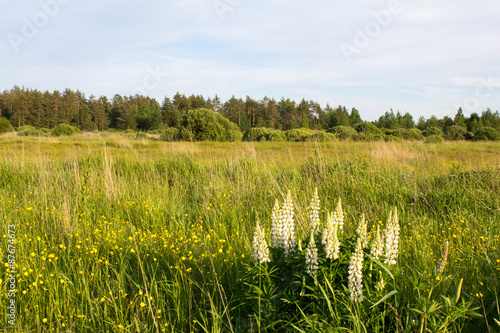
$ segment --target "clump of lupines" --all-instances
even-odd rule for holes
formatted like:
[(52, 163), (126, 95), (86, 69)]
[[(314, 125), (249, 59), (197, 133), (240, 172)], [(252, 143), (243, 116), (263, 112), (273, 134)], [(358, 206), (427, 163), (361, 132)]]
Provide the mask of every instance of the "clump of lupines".
[(318, 268), (318, 251), (315, 242), (314, 238), (314, 234), (312, 231), (310, 235), (310, 240), (307, 249), (306, 248), (305, 260), (307, 268), (307, 273), (311, 275), (315, 275)]
[[(284, 258), (290, 258), (296, 251), (293, 201), (289, 190), (281, 208), (276, 199), (273, 210), (271, 220), (272, 243), (275, 248), (282, 249)], [(348, 270), (348, 284), (347, 288), (352, 302), (360, 302), (364, 301), (363, 292), (363, 271), (364, 251), (369, 245), (366, 218), (362, 215), (356, 231), (357, 235), (355, 250), (351, 254)], [(398, 254), (400, 229), (396, 210), (390, 212), (386, 228), (383, 233), (378, 225), (372, 242), (370, 252), (373, 258), (377, 260), (384, 258), (387, 265), (395, 265)], [(321, 243), (325, 252), (326, 258), (333, 260), (338, 259), (340, 255), (340, 242), (339, 237), (342, 232), (344, 221), (344, 215), (340, 198), (339, 198), (335, 211), (327, 214), (327, 218), (322, 233)], [(316, 245), (315, 236), (319, 227), (320, 200), (316, 188), (309, 207), (309, 219), (310, 223), (309, 232), (309, 241), (304, 253), (305, 267), (306, 273), (312, 276), (317, 276), (319, 267), (318, 256), (318, 249)], [(264, 231), (258, 223), (254, 235), (254, 259), (257, 264), (270, 261), (268, 248), (265, 239)], [(379, 291), (385, 288), (386, 283), (381, 272), (379, 272), (377, 282), (374, 288)], [(438, 271), (442, 270), (446, 262), (446, 251)], [(303, 253), (300, 239), (299, 239), (299, 252)]]
[(338, 238), (338, 232), (339, 226), (338, 222), (335, 218), (335, 214), (329, 213), (327, 219), (323, 232), (322, 243), (325, 249), (327, 259), (337, 259), (339, 254), (340, 248), (340, 242)]
[(348, 279), (348, 289), (350, 293), (350, 297), (351, 301), (356, 302), (363, 302), (363, 289), (362, 291), (363, 283), (362, 285), (363, 275), (362, 271), (363, 265), (363, 261), (364, 255), (361, 238), (358, 237), (355, 252), (352, 253), (350, 261), (348, 270), (349, 274)]
[(269, 249), (267, 243), (265, 239), (265, 234), (263, 229), (258, 222), (254, 231), (253, 242), (253, 249), (254, 259), (255, 263), (260, 263), (260, 264), (271, 261), (269, 255)]
[(398, 256), (399, 246), (399, 234), (400, 230), (397, 212), (397, 209), (395, 209), (394, 212), (391, 211), (388, 218), (387, 225), (385, 233), (385, 263), (389, 265), (396, 265), (396, 260)]
[(320, 206), (320, 201), (317, 188), (315, 188), (315, 191), (311, 200), (309, 214), (310, 226), (310, 230), (316, 235), (319, 231), (319, 226), (320, 220), (319, 216)]

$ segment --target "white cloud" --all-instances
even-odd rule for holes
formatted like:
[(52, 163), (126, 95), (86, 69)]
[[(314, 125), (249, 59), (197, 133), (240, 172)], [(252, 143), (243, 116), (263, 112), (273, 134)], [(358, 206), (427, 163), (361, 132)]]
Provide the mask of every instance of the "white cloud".
[[(363, 116), (372, 119), (391, 108), (411, 112), (415, 117), (448, 112), (474, 94), (480, 78), (500, 78), (500, 66), (498, 62), (500, 29), (497, 17), (500, 4), (492, 0), (468, 1), (400, 1), (402, 12), (391, 16), (389, 24), (380, 24), (379, 31), (370, 38), (369, 45), (362, 48), (347, 61), (339, 47), (343, 43), (353, 44), (358, 33), (378, 22), (372, 13), (387, 10), (389, 1), (363, 1), (335, 2), (323, 0), (304, 1), (235, 1), (219, 0), (232, 4), (221, 20), (212, 0), (149, 1), (145, 3), (90, 0), (86, 2), (71, 1), (59, 9), (58, 13), (14, 54), (8, 39), (8, 33), (21, 34), (24, 17), (31, 18), (42, 9), (40, 5), (9, 2), (5, 19), (0, 22), (2, 45), (0, 52), (0, 88), (9, 90), (14, 84), (41, 89), (79, 88), (88, 94), (127, 94), (144, 80), (148, 68), (158, 68), (170, 74), (148, 93), (159, 100), (178, 91), (188, 94), (218, 95), (222, 98), (250, 96), (315, 100), (319, 102), (358, 108)], [(500, 91), (496, 85), (494, 91), (477, 103), (477, 108), (499, 109)]]

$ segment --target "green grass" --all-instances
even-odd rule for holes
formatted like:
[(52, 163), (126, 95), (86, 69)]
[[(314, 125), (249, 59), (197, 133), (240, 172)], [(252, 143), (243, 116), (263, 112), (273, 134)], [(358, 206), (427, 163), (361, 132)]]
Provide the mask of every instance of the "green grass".
[[(346, 235), (353, 235), (361, 213), (366, 215), (370, 232), (386, 220), (390, 210), (397, 206), (401, 225), (400, 254), (391, 287), (398, 291), (373, 308), (369, 308), (382, 296), (374, 294), (360, 305), (354, 305), (336, 285), (304, 283), (302, 288), (311, 288), (311, 297), (297, 296), (295, 307), (279, 308), (278, 316), (288, 319), (268, 331), (343, 331), (365, 332), (437, 330), (444, 322), (458, 316), (454, 324), (463, 331), (498, 331), (500, 286), (500, 144), (459, 142), (432, 144), (418, 142), (246, 143), (167, 143), (149, 139), (97, 134), (90, 137), (77, 136), (60, 138), (0, 136), (0, 231), (4, 256), (0, 260), (2, 272), (7, 272), (8, 225), (16, 225), (16, 328), (7, 328), (6, 305), (9, 301), (7, 275), (1, 275), (0, 326), (9, 332), (77, 331), (82, 332), (110, 331), (115, 332), (256, 332), (272, 324), (277, 315), (256, 312), (249, 284), (260, 276), (252, 260), (252, 238), (257, 219), (268, 231), (275, 198), (281, 203), (287, 191), (291, 191), (296, 209), (296, 224), (299, 237), (308, 238), (301, 227), (307, 225), (308, 206), (315, 188), (318, 188), (323, 209), (322, 222), (341, 197), (346, 218)], [(436, 273), (446, 240), (449, 244), (448, 263), (443, 274)], [(457, 311), (462, 300), (479, 315), (463, 319)], [(459, 289), (460, 302), (448, 307), (444, 297), (455, 299)], [(372, 284), (365, 276), (367, 288)]]

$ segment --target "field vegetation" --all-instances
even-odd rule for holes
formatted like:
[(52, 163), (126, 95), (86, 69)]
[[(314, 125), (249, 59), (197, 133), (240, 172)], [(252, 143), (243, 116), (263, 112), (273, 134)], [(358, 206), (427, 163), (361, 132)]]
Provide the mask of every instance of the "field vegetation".
[[(88, 133), (66, 136), (20, 136), (7, 133), (0, 137), (0, 233), (2, 239), (0, 312), (0, 327), (9, 332), (434, 332), (497, 332), (500, 328), (500, 146), (498, 142), (349, 141), (269, 142), (164, 142), (148, 134)], [(319, 228), (323, 230), (329, 214), (342, 204), (343, 232), (340, 236), (339, 258), (327, 260), (320, 234), (311, 240), (308, 227), (315, 188), (319, 198)], [(273, 245), (272, 219), (276, 201), (281, 205), (290, 192), (297, 245), (295, 252), (286, 257), (280, 248)], [(386, 228), (396, 210), (399, 223), (399, 249), (393, 266), (374, 258), (370, 247), (378, 232)], [(351, 298), (349, 273), (360, 233), (359, 221), (366, 220), (366, 240), (370, 245), (362, 250), (363, 300)], [(16, 270), (16, 327), (7, 327), (8, 272)], [(263, 238), (269, 247), (269, 261), (254, 261), (254, 233), (259, 245)], [(9, 225), (15, 225), (16, 263), (8, 263)], [(317, 255), (317, 269), (304, 261)], [(253, 136), (274, 134), (270, 131), (265, 133), (250, 132)], [(62, 134), (74, 131), (70, 128), (59, 128)], [(386, 287), (377, 285), (383, 275)]]

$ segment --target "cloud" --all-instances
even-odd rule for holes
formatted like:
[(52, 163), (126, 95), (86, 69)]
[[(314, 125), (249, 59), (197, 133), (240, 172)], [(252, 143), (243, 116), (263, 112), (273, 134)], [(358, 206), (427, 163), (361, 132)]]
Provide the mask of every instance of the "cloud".
[[(327, 102), (358, 108), (362, 116), (372, 119), (392, 108), (410, 112), (416, 117), (447, 112), (474, 95), (481, 78), (500, 78), (500, 66), (498, 62), (500, 25), (496, 16), (500, 8), (500, 3), (488, 0), (470, 1), (399, 1), (401, 11), (391, 15), (388, 22), (381, 21), (380, 14), (389, 10), (391, 1), (352, 1), (346, 2), (319, 0), (306, 1), (190, 0), (131, 2), (89, 0), (85, 2), (67, 1), (38, 33), (20, 46), (17, 55), (9, 44), (8, 33), (22, 34), (23, 23), (44, 9), (39, 3), (10, 2), (0, 26), (2, 45), (0, 52), (0, 88), (9, 89), (15, 84), (38, 89), (81, 89), (88, 95), (127, 94), (143, 82), (152, 67), (169, 74), (147, 93), (160, 100), (178, 91), (188, 94), (218, 95), (222, 98), (250, 96), (316, 100), (324, 106)], [(370, 41), (348, 60), (340, 47), (343, 43), (355, 46), (356, 38), (368, 32)], [(497, 110), (500, 103), (499, 89), (495, 86), (487, 98), (480, 98), (475, 109), (490, 107)], [(222, 14), (216, 7), (219, 2), (228, 5)], [(41, 0), (45, 3), (61, 0)]]

